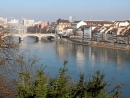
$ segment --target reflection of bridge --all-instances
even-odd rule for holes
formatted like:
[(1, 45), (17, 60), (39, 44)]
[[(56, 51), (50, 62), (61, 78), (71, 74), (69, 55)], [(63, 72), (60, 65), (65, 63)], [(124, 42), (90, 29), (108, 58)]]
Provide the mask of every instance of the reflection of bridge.
[(36, 39), (40, 41), (42, 37), (47, 37), (51, 36), (55, 38), (55, 34), (47, 34), (35, 33), (36, 34), (28, 33), (21, 34), (23, 33), (19, 34), (5, 34), (1, 37), (4, 38), (8, 36), (11, 36), (16, 37), (14, 36), (19, 37), (20, 42), (21, 41), (25, 38), (24, 37), (32, 36), (36, 37)]

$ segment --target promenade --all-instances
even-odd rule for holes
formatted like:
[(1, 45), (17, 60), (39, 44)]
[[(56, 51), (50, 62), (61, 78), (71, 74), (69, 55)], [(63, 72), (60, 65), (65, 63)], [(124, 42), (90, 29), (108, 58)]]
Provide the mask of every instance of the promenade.
[(108, 48), (113, 49), (121, 50), (125, 50), (130, 51), (130, 45), (124, 44), (112, 43), (104, 42), (90, 41), (86, 41), (74, 39), (63, 38), (61, 39), (57, 39), (57, 41), (62, 42), (67, 42), (73, 44), (82, 45), (86, 45), (96, 47)]

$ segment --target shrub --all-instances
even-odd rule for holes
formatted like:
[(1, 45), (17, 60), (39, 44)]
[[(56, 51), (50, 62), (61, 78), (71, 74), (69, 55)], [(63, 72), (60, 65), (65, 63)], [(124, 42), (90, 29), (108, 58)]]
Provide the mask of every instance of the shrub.
[(104, 79), (105, 75), (99, 71), (97, 71), (92, 75), (85, 79), (84, 74), (79, 73), (79, 81), (73, 81), (71, 77), (68, 75), (67, 74), (68, 69), (66, 67), (67, 61), (64, 61), (64, 65), (62, 69), (61, 67), (57, 76), (52, 78), (47, 78), (43, 70), (41, 70), (37, 71), (37, 74), (35, 79), (33, 81), (31, 74), (26, 72), (24, 72), (20, 73), (20, 79), (21, 79), (18, 86), (18, 98), (119, 98), (120, 93), (119, 92), (120, 87), (119, 85), (114, 88), (110, 93), (107, 92), (108, 86), (107, 82)]

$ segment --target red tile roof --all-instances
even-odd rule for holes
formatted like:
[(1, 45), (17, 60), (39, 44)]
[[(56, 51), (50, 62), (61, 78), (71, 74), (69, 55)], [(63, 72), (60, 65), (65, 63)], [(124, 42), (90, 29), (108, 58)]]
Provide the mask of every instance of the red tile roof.
[(69, 20), (59, 19), (57, 21), (58, 25), (60, 23), (70, 23)]
[(87, 25), (97, 26), (107, 24), (114, 24), (114, 22), (108, 21), (84, 21), (88, 24)]
[(97, 26), (96, 29), (95, 27), (93, 31), (100, 31), (98, 30), (102, 27), (101, 26)]

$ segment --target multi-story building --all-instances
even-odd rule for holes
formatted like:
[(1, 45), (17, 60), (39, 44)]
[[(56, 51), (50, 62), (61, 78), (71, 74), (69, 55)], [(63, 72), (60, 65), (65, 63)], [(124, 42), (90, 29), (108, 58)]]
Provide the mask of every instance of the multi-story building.
[(48, 22), (42, 22), (41, 24), (40, 22), (41, 29), (43, 29), (43, 28), (48, 26)]
[(35, 22), (35, 26), (40, 30), (41, 30), (47, 27), (48, 29), (49, 25), (48, 22), (44, 22), (40, 21), (39, 22)]
[(71, 23), (67, 20), (62, 19), (58, 19), (57, 21), (57, 25), (56, 30), (58, 34), (61, 33), (63, 33), (63, 29), (66, 27), (71, 27)]
[(66, 27), (63, 29), (63, 34), (65, 35), (62, 35), (68, 37), (72, 35), (73, 35), (73, 28), (71, 27)]
[(76, 21), (76, 18), (72, 16), (69, 16), (69, 22), (73, 22)]
[(25, 26), (33, 26), (34, 24), (34, 20), (24, 19), (26, 18), (22, 19), (22, 24)]
[(33, 26), (34, 24), (34, 20), (29, 20), (29, 26)]
[(14, 24), (18, 24), (19, 22), (19, 20), (17, 19), (12, 19), (7, 23), (11, 24), (9, 23)]

